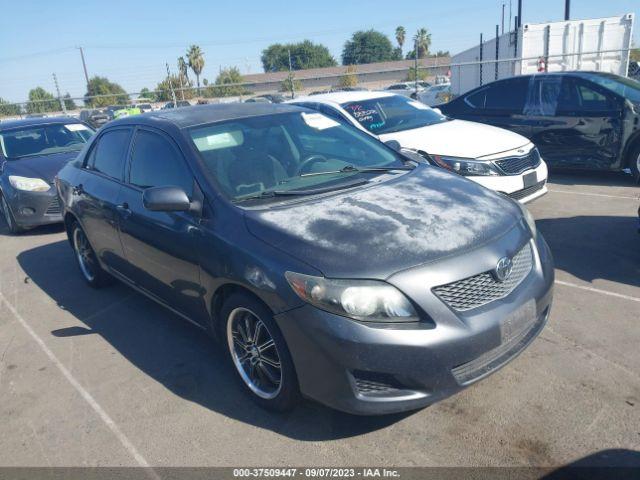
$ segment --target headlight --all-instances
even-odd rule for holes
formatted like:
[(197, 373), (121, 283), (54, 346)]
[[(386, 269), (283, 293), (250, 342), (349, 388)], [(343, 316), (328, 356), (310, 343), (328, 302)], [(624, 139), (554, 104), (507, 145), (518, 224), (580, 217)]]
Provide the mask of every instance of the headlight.
[(50, 185), (42, 179), (38, 178), (32, 178), (17, 176), (9, 176), (9, 181), (12, 186), (18, 190), (28, 191), (35, 192), (42, 192), (50, 190)]
[(287, 280), (297, 295), (304, 301), (324, 310), (340, 315), (363, 321), (388, 323), (393, 322), (413, 322), (418, 321), (418, 316), (413, 306), (401, 292), (391, 285), (381, 281), (365, 280), (337, 280), (300, 274), (286, 271), (285, 275)]
[(518, 202), (516, 202), (520, 208), (523, 214), (523, 216), (530, 230), (533, 237), (535, 238), (537, 233), (537, 229), (534, 218), (525, 205), (521, 204)]
[(464, 176), (498, 176), (499, 174), (495, 169), (491, 163), (484, 161), (480, 161), (461, 158), (438, 155), (431, 155), (436, 164), (441, 167)]

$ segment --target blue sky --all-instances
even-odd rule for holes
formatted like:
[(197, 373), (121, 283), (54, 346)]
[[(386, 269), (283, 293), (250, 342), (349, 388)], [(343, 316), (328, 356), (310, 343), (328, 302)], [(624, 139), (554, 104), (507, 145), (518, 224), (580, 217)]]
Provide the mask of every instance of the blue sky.
[[(377, 0), (263, 1), (222, 2), (207, 0), (137, 0), (133, 1), (5, 0), (0, 31), (0, 97), (12, 101), (25, 101), (29, 89), (39, 85), (54, 92), (52, 73), (56, 73), (63, 93), (80, 96), (86, 91), (79, 52), (75, 47), (84, 46), (89, 74), (106, 76), (119, 83), (128, 91), (139, 91), (143, 86), (153, 89), (165, 73), (165, 61), (175, 70), (177, 57), (185, 52), (189, 44), (198, 43), (206, 54), (203, 77), (213, 80), (221, 67), (238, 66), (244, 74), (261, 72), (260, 53), (269, 43), (296, 41), (307, 38), (326, 45), (338, 61), (344, 43), (355, 30), (374, 28), (384, 32), (393, 40), (395, 27), (402, 24), (410, 35), (424, 25), (432, 34), (432, 50), (448, 50), (455, 53), (476, 44), (482, 31), (489, 38), (495, 33), (495, 25), (500, 22), (501, 7), (504, 2), (508, 13), (509, 0), (409, 0), (383, 1)], [(611, 16), (631, 12), (638, 13), (639, 0), (572, 0), (573, 19)], [(564, 0), (523, 0), (523, 20), (530, 23), (563, 19)], [(636, 21), (634, 36), (638, 44), (638, 26)], [(514, 16), (517, 0), (512, 0)]]

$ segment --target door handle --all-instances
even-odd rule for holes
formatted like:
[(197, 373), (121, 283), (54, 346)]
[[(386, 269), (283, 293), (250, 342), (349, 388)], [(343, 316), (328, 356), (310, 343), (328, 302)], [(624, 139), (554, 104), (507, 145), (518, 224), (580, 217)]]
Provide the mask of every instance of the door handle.
[(120, 215), (125, 219), (129, 217), (132, 213), (131, 209), (129, 207), (128, 203), (124, 203), (116, 206), (116, 208)]

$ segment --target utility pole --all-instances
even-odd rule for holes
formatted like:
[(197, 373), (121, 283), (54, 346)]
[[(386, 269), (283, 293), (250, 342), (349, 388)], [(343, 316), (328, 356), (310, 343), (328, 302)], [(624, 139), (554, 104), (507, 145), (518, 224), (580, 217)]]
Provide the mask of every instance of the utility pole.
[(83, 47), (79, 46), (81, 47), (76, 47), (79, 49), (81, 57), (84, 73), (87, 86), (87, 92), (89, 89), (89, 78), (87, 70), (84, 56), (83, 51)]
[(167, 77), (172, 96), (174, 108), (177, 108), (177, 101), (174, 89), (171, 81), (169, 65), (168, 62), (166, 63)]
[(416, 99), (417, 101), (418, 85), (418, 40), (417, 35), (414, 41), (414, 70), (415, 76), (414, 83), (414, 87)]
[(60, 93), (59, 85), (58, 84), (57, 77), (55, 73), (53, 73), (53, 78), (58, 98), (61, 108), (61, 109), (65, 116), (67, 113), (65, 104)]
[(479, 66), (480, 80), (480, 86), (484, 85), (483, 84), (483, 35), (481, 32), (480, 37), (479, 60), (480, 60)]
[(503, 2), (502, 6), (502, 10), (501, 25), (501, 33), (504, 34), (504, 28), (505, 10), (505, 5)]
[[(498, 25), (496, 25), (496, 37), (495, 58), (496, 59), (495, 66), (495, 80), (498, 80), (499, 70), (499, 43), (500, 39), (499, 34)], [(504, 4), (503, 7), (504, 9)]]
[(516, 24), (516, 28), (518, 29), (521, 27), (522, 23), (522, 0), (518, 0), (518, 14)]
[(292, 62), (290, 49), (288, 49), (289, 72), (289, 79), (291, 94), (291, 96), (292, 100), (295, 96), (294, 93), (294, 85), (292, 69)]
[(565, 0), (565, 21), (571, 20), (570, 19), (570, 0)]
[(511, 28), (512, 12), (512, 0), (509, 0), (509, 12), (508, 27), (510, 32), (511, 32)]

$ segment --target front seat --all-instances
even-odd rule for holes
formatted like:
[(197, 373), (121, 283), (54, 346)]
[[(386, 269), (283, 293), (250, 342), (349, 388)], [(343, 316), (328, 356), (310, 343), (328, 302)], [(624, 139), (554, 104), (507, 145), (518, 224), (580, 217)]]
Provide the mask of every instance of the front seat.
[(234, 196), (238, 196), (247, 195), (275, 187), (282, 181), (289, 177), (279, 161), (272, 156), (262, 151), (252, 148), (239, 148), (234, 154), (234, 158), (227, 161), (226, 176), (226, 184), (229, 188)]

